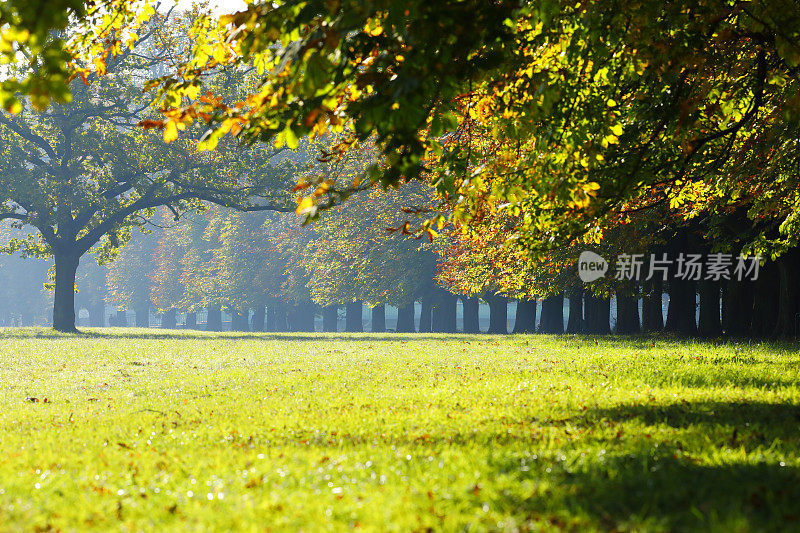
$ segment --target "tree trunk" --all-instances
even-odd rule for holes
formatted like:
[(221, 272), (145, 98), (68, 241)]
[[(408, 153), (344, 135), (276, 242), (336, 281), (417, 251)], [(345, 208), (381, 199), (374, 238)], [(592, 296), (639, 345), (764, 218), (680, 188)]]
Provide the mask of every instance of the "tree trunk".
[(123, 309), (117, 309), (116, 314), (114, 318), (114, 325), (117, 327), (128, 327), (127, 311)]
[(193, 329), (191, 330), (197, 329), (197, 317), (196, 312), (186, 312), (186, 323), (185, 328), (188, 329)]
[(542, 311), (539, 329), (541, 333), (550, 334), (564, 334), (563, 313), (563, 308), (564, 298), (563, 294), (556, 294), (544, 299), (542, 303)]
[(693, 336), (697, 334), (696, 319), (696, 295), (695, 282), (691, 280), (687, 280), (672, 278), (669, 283), (668, 291), (669, 297), (669, 303), (666, 322), (664, 330), (686, 336)]
[(778, 319), (780, 280), (780, 273), (775, 261), (767, 261), (760, 272), (754, 288), (754, 299), (751, 332), (754, 337), (768, 337), (774, 332)]
[(433, 304), (429, 296), (421, 299), (421, 310), (418, 331), (421, 333), (428, 333), (432, 331), (432, 314)]
[(324, 332), (338, 332), (338, 315), (339, 307), (334, 305), (330, 305), (322, 308), (323, 328)]
[(411, 333), (415, 332), (414, 325), (414, 301), (408, 305), (398, 308), (398, 318), (396, 326), (396, 332), (401, 333)]
[(572, 289), (569, 295), (569, 312), (566, 333), (571, 334), (577, 334), (583, 332), (584, 327), (583, 308), (583, 288)]
[(263, 332), (265, 328), (266, 309), (266, 305), (257, 305), (254, 311), (252, 319), (252, 325), (251, 329), (255, 332)]
[(92, 327), (104, 327), (106, 318), (105, 315), (105, 306), (102, 301), (98, 303), (91, 304), (88, 310), (89, 314), (90, 323)]
[(505, 296), (495, 295), (485, 296), (484, 299), (490, 307), (490, 323), (488, 333), (493, 334), (507, 334), (508, 332), (507, 326), (508, 310), (508, 301)]
[(222, 331), (222, 319), (221, 306), (218, 304), (208, 306), (207, 310), (207, 314), (206, 331)]
[(516, 314), (513, 330), (513, 334), (531, 333), (535, 332), (536, 325), (537, 305), (535, 298), (531, 300), (527, 299), (521, 299), (517, 301)]
[(245, 332), (249, 330), (249, 310), (237, 310), (232, 310), (231, 331)]
[(361, 301), (357, 301), (346, 304), (345, 329), (348, 332), (363, 332), (363, 310)]
[(638, 298), (635, 296), (629, 296), (617, 294), (616, 303), (617, 301), (617, 317), (616, 332), (619, 334), (638, 334), (640, 331), (640, 322), (638, 304)]
[(479, 322), (479, 299), (474, 297), (469, 298), (462, 298), (463, 310), (463, 333), (480, 333)]
[(75, 284), (76, 274), (80, 257), (76, 254), (55, 253), (55, 289), (53, 315), (53, 329), (62, 332), (77, 332), (75, 324)]
[(145, 307), (147, 306), (135, 309), (135, 319), (136, 327), (140, 327), (147, 328), (150, 326), (149, 315), (149, 307)]
[(436, 305), (433, 309), (433, 314), (432, 331), (446, 333), (456, 333), (456, 327), (457, 296), (443, 291), (437, 299), (438, 301)]
[(610, 333), (610, 297), (597, 297), (588, 292), (585, 299), (585, 312), (586, 332), (592, 334), (600, 335)]
[(703, 337), (710, 338), (719, 337), (722, 333), (722, 329), (720, 315), (720, 281), (704, 280), (700, 282), (699, 290), (700, 294), (700, 302), (698, 328), (698, 334)]
[(796, 336), (800, 309), (800, 263), (800, 248), (792, 248), (779, 257), (777, 261), (779, 276), (778, 309), (774, 336), (781, 338), (792, 337)]
[(662, 331), (664, 326), (662, 302), (663, 288), (663, 279), (655, 275), (651, 280), (645, 281), (643, 289), (642, 328), (644, 332), (658, 332)]
[(384, 304), (381, 304), (376, 306), (371, 309), (371, 332), (376, 333), (382, 333), (386, 331), (386, 327), (385, 310), (386, 308)]
[(722, 326), (725, 335), (735, 337), (745, 337), (749, 335), (753, 318), (754, 292), (754, 283), (749, 280), (738, 280), (734, 278), (726, 282), (723, 294), (722, 317)]
[(162, 329), (176, 329), (177, 319), (176, 321), (177, 310), (173, 308), (174, 309), (170, 309), (163, 313), (162, 317), (161, 326)]
[(315, 309), (314, 304), (306, 303), (294, 306), (289, 314), (291, 323), (290, 331), (305, 332), (313, 332), (315, 329), (314, 320), (315, 322)]

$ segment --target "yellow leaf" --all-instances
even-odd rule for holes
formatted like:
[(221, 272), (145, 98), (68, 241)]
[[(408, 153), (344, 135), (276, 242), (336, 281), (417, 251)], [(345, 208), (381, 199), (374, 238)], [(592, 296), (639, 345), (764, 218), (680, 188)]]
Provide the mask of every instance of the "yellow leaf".
[(313, 208), (314, 202), (312, 197), (303, 197), (298, 203), (296, 210), (296, 214), (304, 214), (308, 212)]
[(174, 141), (178, 136), (178, 130), (177, 126), (174, 121), (169, 121), (166, 125), (163, 134), (163, 140), (168, 143)]

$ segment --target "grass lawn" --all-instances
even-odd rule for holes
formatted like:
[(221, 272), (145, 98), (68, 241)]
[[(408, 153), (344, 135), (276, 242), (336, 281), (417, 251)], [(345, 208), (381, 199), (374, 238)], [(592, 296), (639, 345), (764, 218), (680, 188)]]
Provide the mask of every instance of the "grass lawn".
[(262, 334), (256, 335), (188, 333), (145, 330), (96, 330), (80, 337), (30, 330), (0, 330), (0, 530), (153, 530), (340, 530), (353, 527), (379, 531), (444, 530), (800, 530), (800, 352), (795, 345), (718, 345), (664, 340), (530, 336)]

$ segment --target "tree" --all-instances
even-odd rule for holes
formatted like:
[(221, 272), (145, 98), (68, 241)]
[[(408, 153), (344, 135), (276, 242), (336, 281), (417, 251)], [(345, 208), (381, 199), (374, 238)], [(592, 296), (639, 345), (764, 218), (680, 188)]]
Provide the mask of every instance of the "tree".
[[(286, 187), (286, 178), (269, 162), (274, 151), (245, 149), (232, 140), (201, 156), (194, 149), (201, 132), (196, 128), (179, 141), (166, 145), (151, 133), (142, 130), (137, 124), (148, 117), (148, 103), (142, 98), (140, 81), (158, 64), (175, 53), (167, 41), (153, 39), (154, 34), (170, 26), (152, 25), (132, 49), (106, 60), (105, 76), (89, 75), (85, 84), (79, 79), (71, 83), (72, 102), (56, 105), (41, 113), (25, 102), (17, 116), (0, 114), (0, 140), (4, 157), (0, 165), (0, 220), (12, 219), (21, 227), (29, 224), (40, 234), (11, 240), (3, 251), (20, 251), (26, 256), (55, 257), (55, 299), (52, 324), (58, 331), (75, 331), (74, 296), (75, 275), (80, 257), (93, 250), (101, 261), (112, 258), (131, 235), (132, 228), (142, 225), (157, 206), (166, 206), (177, 216), (184, 212), (201, 209), (204, 201), (244, 211), (288, 210), (285, 193), (274, 193)], [(219, 71), (215, 80), (230, 92), (245, 83), (245, 74), (241, 70)]]

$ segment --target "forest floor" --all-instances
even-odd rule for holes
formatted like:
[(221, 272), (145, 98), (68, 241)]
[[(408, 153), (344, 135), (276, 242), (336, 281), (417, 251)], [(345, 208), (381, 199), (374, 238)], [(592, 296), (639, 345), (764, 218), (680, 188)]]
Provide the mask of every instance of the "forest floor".
[(13, 530), (330, 530), (359, 527), (379, 531), (446, 530), (800, 530), (800, 351), (796, 345), (715, 344), (652, 338), (366, 334), (215, 334), (128, 329), (89, 330), (84, 335), (64, 335), (41, 329), (3, 329), (0, 338), (0, 531)]

